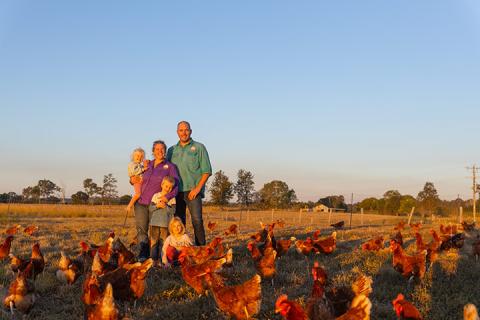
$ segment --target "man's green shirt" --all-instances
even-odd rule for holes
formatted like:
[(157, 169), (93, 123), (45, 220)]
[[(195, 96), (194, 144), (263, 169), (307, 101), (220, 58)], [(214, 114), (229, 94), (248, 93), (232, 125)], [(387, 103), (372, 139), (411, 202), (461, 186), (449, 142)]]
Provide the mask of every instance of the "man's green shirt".
[[(180, 178), (179, 189), (180, 192), (189, 191), (196, 187), (204, 173), (212, 174), (212, 169), (207, 151), (204, 145), (191, 139), (187, 145), (181, 146), (179, 142), (168, 149), (167, 155), (167, 159), (176, 165), (178, 169)], [(204, 194), (205, 185), (201, 191), (202, 198)]]

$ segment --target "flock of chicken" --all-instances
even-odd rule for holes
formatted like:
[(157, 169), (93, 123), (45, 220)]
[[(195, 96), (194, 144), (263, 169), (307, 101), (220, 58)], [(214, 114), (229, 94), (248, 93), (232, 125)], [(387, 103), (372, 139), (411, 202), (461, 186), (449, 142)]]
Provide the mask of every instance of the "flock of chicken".
[[(336, 232), (344, 227), (344, 221), (331, 225), (335, 230), (328, 237), (320, 238), (320, 229), (304, 240), (291, 239), (276, 239), (274, 229), (284, 227), (283, 220), (270, 224), (261, 224), (261, 229), (250, 237), (247, 246), (256, 270), (255, 275), (245, 282), (234, 286), (227, 285), (228, 280), (222, 270), (233, 267), (233, 249), (224, 247), (222, 237), (217, 237), (205, 246), (182, 247), (178, 258), (183, 279), (198, 294), (210, 293), (220, 310), (227, 315), (236, 319), (248, 319), (260, 312), (262, 281), (270, 281), (273, 286), (277, 268), (277, 260), (288, 252), (291, 247), (306, 257), (315, 254), (330, 255), (336, 248)], [(122, 318), (116, 301), (136, 301), (143, 296), (146, 286), (146, 276), (153, 263), (151, 259), (137, 263), (134, 254), (111, 232), (103, 245), (80, 243), (80, 253), (75, 257), (69, 257), (61, 252), (56, 275), (59, 280), (70, 285), (84, 275), (81, 299), (85, 306), (85, 320), (113, 320)], [(311, 270), (313, 284), (310, 296), (306, 297), (305, 308), (284, 294), (277, 298), (274, 311), (287, 320), (313, 319), (370, 320), (371, 302), (368, 295), (372, 292), (372, 278), (360, 274), (351, 287), (330, 285), (325, 267), (315, 262)], [(416, 240), (416, 253), (410, 256), (404, 251), (402, 232), (407, 224), (401, 221), (394, 229), (395, 234), (389, 239), (389, 249), (393, 254), (393, 268), (407, 278), (409, 283), (415, 279), (423, 279), (425, 272), (433, 265), (440, 251), (463, 248), (466, 233), (475, 229), (475, 225), (463, 222), (461, 228), (451, 224), (447, 226), (441, 225), (438, 233), (434, 229), (430, 230), (432, 240), (426, 244), (419, 232), (421, 224), (409, 224)], [(2, 298), (4, 307), (12, 313), (27, 314), (36, 302), (35, 279), (45, 269), (45, 261), (38, 242), (33, 243), (30, 259), (20, 259), (9, 251), (14, 237), (22, 227), (17, 225), (6, 230), (7, 237), (0, 246), (0, 261), (10, 258), (10, 268), (16, 276)], [(399, 319), (423, 319), (420, 313), (401, 293), (391, 304)], [(385, 237), (379, 236), (363, 243), (360, 248), (365, 251), (378, 251), (385, 248)], [(464, 318), (470, 320), (479, 320), (475, 305), (466, 305), (464, 311)], [(480, 236), (472, 245), (472, 253), (477, 259), (480, 255)], [(224, 231), (225, 236), (238, 234), (238, 227), (234, 224)], [(25, 233), (31, 236), (38, 232), (38, 227), (31, 226), (24, 229)], [(209, 222), (206, 228), (212, 232), (216, 227), (215, 223)]]

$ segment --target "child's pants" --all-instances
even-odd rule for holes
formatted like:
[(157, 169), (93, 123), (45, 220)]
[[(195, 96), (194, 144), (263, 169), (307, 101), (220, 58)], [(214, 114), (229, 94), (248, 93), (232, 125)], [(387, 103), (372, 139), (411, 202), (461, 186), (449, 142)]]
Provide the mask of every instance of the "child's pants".
[(151, 224), (150, 229), (150, 256), (154, 261), (159, 260), (160, 260), (160, 255), (163, 245), (163, 243), (166, 239), (168, 235), (168, 228), (164, 227), (152, 226)]

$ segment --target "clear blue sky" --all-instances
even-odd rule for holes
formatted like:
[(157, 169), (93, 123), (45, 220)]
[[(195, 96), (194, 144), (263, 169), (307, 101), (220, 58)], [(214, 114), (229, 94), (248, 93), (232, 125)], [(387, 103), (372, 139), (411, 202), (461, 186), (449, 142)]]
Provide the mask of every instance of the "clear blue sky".
[(122, 2), (114, 1), (14, 1), (0, 2), (0, 104), (2, 121), (0, 127), (0, 192), (17, 191), (44, 178), (66, 186), (68, 195), (80, 190), (83, 179), (90, 177), (99, 182), (104, 174), (112, 173), (118, 178), (120, 194), (131, 193), (127, 180), (127, 165), (131, 150), (138, 146), (150, 149), (151, 141), (162, 138), (170, 145), (176, 142), (176, 123), (183, 119), (191, 121), (194, 138), (206, 144), (215, 171), (222, 169), (233, 179), (237, 170), (243, 168), (254, 172), (257, 189), (272, 179), (284, 180), (295, 189), (300, 200), (314, 200), (330, 194), (355, 194), (355, 199), (380, 195), (389, 188), (416, 195), (426, 181), (433, 181), (442, 198), (471, 197), (470, 182), (465, 166), (479, 162), (480, 93), (480, 5), (475, 0), (425, 1), (181, 1)]

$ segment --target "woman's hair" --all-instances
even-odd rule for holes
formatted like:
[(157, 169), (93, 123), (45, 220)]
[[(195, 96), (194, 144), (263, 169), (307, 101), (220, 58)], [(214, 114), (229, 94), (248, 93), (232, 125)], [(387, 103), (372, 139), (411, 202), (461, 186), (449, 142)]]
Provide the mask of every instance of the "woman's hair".
[(152, 152), (153, 152), (156, 145), (159, 144), (163, 146), (165, 151), (167, 150), (167, 147), (164, 141), (162, 140), (157, 140), (153, 142), (152, 148)]
[(182, 221), (179, 217), (173, 217), (170, 221), (168, 227), (169, 233), (172, 234), (173, 234), (172, 229), (173, 231), (173, 225), (176, 223), (180, 224), (182, 227), (181, 235), (185, 233), (185, 227)]
[(131, 161), (135, 160), (134, 159), (134, 155), (136, 152), (140, 152), (142, 153), (144, 158), (145, 158), (145, 152), (142, 148), (138, 147), (139, 148), (134, 149), (131, 155)]

